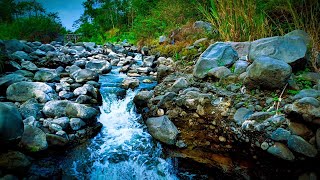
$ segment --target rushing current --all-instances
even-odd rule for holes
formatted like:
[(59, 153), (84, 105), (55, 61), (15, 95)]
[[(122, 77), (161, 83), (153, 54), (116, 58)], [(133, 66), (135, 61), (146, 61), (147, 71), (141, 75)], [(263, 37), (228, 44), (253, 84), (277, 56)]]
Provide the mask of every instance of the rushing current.
[[(111, 73), (100, 77), (101, 89), (100, 89), (103, 99), (103, 104), (100, 108), (101, 114), (97, 120), (103, 124), (101, 132), (94, 138), (90, 142), (85, 149), (79, 150), (78, 154), (84, 156), (79, 159), (74, 159), (71, 168), (72, 176), (78, 179), (91, 179), (124, 180), (171, 179), (178, 179), (175, 174), (174, 168), (170, 159), (164, 159), (162, 152), (161, 145), (154, 140), (148, 132), (140, 115), (136, 113), (133, 101), (134, 97), (141, 87), (146, 88), (153, 88), (156, 84), (141, 84), (139, 89), (135, 91), (129, 90), (125, 91), (119, 87), (123, 79), (127, 76), (118, 72), (119, 68), (114, 67)], [(122, 99), (119, 94), (126, 94)]]

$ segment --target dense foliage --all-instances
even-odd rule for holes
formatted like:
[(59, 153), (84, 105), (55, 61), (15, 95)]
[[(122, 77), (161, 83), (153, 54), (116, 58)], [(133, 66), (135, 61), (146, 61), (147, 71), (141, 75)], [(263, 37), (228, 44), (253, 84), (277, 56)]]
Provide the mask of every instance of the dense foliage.
[(49, 42), (56, 39), (60, 34), (65, 32), (65, 28), (63, 28), (60, 21), (57, 13), (47, 13), (40, 3), (33, 1), (27, 1), (17, 2), (13, 0), (2, 0), (0, 3), (0, 39), (22, 39), (32, 41), (38, 40), (44, 42)]
[[(319, 36), (320, 28), (319, 24), (320, 14), (320, 3), (316, 0), (206, 0), (99, 0), (88, 0), (83, 3), (85, 8), (85, 12), (75, 24), (78, 28), (77, 32), (84, 35), (82, 40), (87, 41), (94, 41), (99, 43), (123, 41), (125, 39), (140, 46), (146, 45), (155, 47), (154, 50), (164, 55), (172, 56), (176, 59), (180, 59), (185, 56), (192, 57), (199, 52), (185, 48), (189, 46), (196, 40), (200, 38), (205, 37), (212, 41), (250, 41), (265, 37), (282, 35), (296, 29), (301, 29), (306, 31), (311, 37), (311, 43), (313, 59), (317, 59), (317, 53), (320, 49)], [(210, 22), (213, 26), (213, 31), (209, 32), (198, 31), (192, 27), (193, 21), (202, 20)], [(159, 45), (158, 37), (164, 35), (169, 39), (167, 43)], [(174, 46), (171, 42), (170, 36), (173, 34), (176, 36)], [(205, 48), (210, 42), (199, 44)], [(320, 66), (314, 63), (314, 69)]]

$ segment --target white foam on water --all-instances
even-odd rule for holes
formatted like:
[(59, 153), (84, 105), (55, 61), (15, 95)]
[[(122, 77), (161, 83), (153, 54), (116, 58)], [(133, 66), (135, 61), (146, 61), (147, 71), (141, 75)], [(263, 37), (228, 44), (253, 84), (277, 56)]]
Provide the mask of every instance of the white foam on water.
[[(125, 179), (132, 180), (139, 180), (178, 179), (175, 175), (174, 168), (170, 159), (163, 159), (161, 145), (153, 140), (150, 134), (147, 133), (146, 126), (142, 123), (141, 116), (135, 112), (134, 105), (132, 101), (136, 93), (130, 90), (128, 90), (125, 98), (121, 100), (110, 94), (103, 98), (103, 105), (101, 108), (101, 114), (98, 120), (103, 124), (103, 128), (99, 135), (94, 138), (88, 148), (90, 155), (89, 160), (75, 162), (72, 168), (74, 171), (74, 175), (80, 179), (80, 177), (87, 179), (100, 179), (121, 180)], [(79, 163), (86, 164), (85, 172), (80, 173), (79, 171), (83, 171), (78, 166)]]

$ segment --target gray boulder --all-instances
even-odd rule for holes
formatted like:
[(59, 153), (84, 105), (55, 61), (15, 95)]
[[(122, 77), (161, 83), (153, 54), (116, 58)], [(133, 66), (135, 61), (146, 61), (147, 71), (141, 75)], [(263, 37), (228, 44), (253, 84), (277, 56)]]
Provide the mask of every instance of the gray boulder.
[(236, 74), (240, 74), (246, 71), (246, 70), (249, 65), (249, 63), (247, 61), (239, 60), (233, 65), (235, 66), (234, 73)]
[(222, 66), (220, 67), (216, 67), (208, 71), (207, 76), (209, 77), (213, 77), (219, 79), (220, 79), (227, 76), (231, 74), (231, 71), (226, 67)]
[(88, 69), (82, 69), (77, 71), (76, 71), (73, 73), (71, 75), (75, 81), (80, 83), (83, 82), (89, 81), (92, 80), (96, 80), (96, 82), (99, 78), (99, 77), (98, 73)]
[(29, 48), (25, 46), (28, 46), (24, 44), (17, 40), (5, 40), (7, 41), (3, 41), (5, 46), (5, 49), (10, 52), (22, 51), (26, 50), (25, 51), (29, 49)]
[(95, 116), (99, 113), (95, 108), (89, 107), (81, 104), (75, 103), (70, 102), (72, 101), (64, 100), (54, 100), (56, 101), (51, 101), (47, 102), (43, 108), (43, 113), (48, 117), (63, 117), (65, 116), (71, 118), (75, 118), (88, 119), (95, 118)]
[(21, 75), (27, 78), (29, 78), (33, 79), (34, 75), (35, 74), (31, 72), (26, 70), (18, 70), (14, 72), (14, 74)]
[(288, 33), (287, 35), (279, 37), (279, 36), (260, 39), (252, 42), (250, 51), (249, 56), (250, 54), (249, 59), (254, 60), (255, 60), (261, 56), (266, 56), (277, 59), (283, 61), (287, 63), (292, 63), (296, 61), (305, 57), (306, 56), (307, 46), (305, 39), (298, 35)]
[(55, 69), (53, 69), (41, 68), (40, 70), (35, 73), (34, 80), (36, 81), (45, 82), (49, 82), (58, 81), (60, 78), (58, 74)]
[(38, 70), (38, 67), (33, 63), (29, 61), (22, 61), (21, 63), (21, 67), (24, 69), (31, 71), (35, 71)]
[(62, 147), (68, 144), (69, 140), (65, 138), (58, 135), (52, 134), (46, 134), (46, 138), (49, 146), (53, 146)]
[(50, 51), (54, 51), (57, 49), (55, 47), (50, 44), (42, 44), (39, 48), (40, 50), (46, 52)]
[(26, 156), (20, 152), (16, 151), (11, 151), (4, 153), (0, 154), (0, 169), (3, 170), (19, 172), (25, 171), (25, 169), (29, 167), (31, 164), (31, 163), (27, 157), (28, 156)]
[(83, 42), (83, 46), (89, 51), (95, 50), (94, 49), (96, 46), (97, 45), (93, 42)]
[(89, 107), (88, 106), (76, 103), (69, 103), (66, 107), (65, 111), (66, 111), (67, 116), (71, 118), (80, 118), (86, 120), (94, 119), (96, 115), (97, 116), (99, 112), (95, 108)]
[(159, 117), (156, 117), (148, 118), (146, 122), (146, 124), (151, 135), (156, 139), (162, 142), (170, 145), (174, 145), (176, 141), (177, 136), (179, 132), (176, 126), (171, 122), (167, 116), (163, 116)]
[(32, 59), (30, 57), (26, 52), (22, 51), (17, 51), (12, 54), (13, 58), (14, 58), (20, 61), (27, 60), (25, 61), (29, 61)]
[(12, 84), (8, 87), (6, 92), (7, 98), (8, 99), (12, 101), (16, 101), (23, 102), (28, 100), (32, 98), (36, 98), (39, 102), (46, 102), (50, 100), (51, 99), (50, 94), (54, 94), (55, 93), (53, 89), (51, 87), (44, 83), (38, 82), (20, 82)]
[(65, 130), (69, 127), (70, 123), (70, 119), (67, 117), (62, 117), (54, 119), (53, 118), (52, 123), (53, 123), (58, 125), (62, 127), (63, 130)]
[(122, 85), (123, 88), (125, 89), (129, 89), (129, 88), (133, 89), (139, 86), (140, 82), (139, 83), (139, 79), (135, 78), (127, 77), (127, 78), (123, 80)]
[(37, 119), (40, 119), (42, 116), (41, 109), (42, 111), (43, 105), (41, 105), (35, 100), (37, 99), (32, 98), (24, 103), (20, 106), (19, 111), (21, 114), (23, 119), (27, 118), (31, 116), (32, 116)]
[(196, 21), (193, 25), (194, 28), (203, 29), (209, 32), (213, 30), (212, 25), (211, 23), (202, 21)]
[(181, 90), (182, 90), (188, 87), (189, 84), (187, 80), (185, 79), (187, 78), (178, 78), (173, 84), (170, 88), (171, 90), (172, 91), (177, 93), (178, 92)]
[(154, 93), (154, 91), (141, 91), (134, 97), (133, 101), (138, 108), (143, 107), (147, 107), (148, 102), (152, 97)]
[(0, 102), (0, 143), (6, 143), (16, 139), (22, 138), (21, 137), (24, 131), (24, 127), (23, 123), (22, 118), (18, 110), (15, 106), (8, 103), (6, 103)]
[(234, 120), (238, 125), (242, 125), (242, 123), (250, 117), (253, 113), (254, 112), (246, 108), (239, 108), (234, 115)]
[(61, 117), (66, 116), (65, 108), (66, 108), (69, 103), (71, 103), (70, 101), (66, 100), (56, 100), (54, 101), (50, 101), (45, 104), (42, 110), (44, 114), (48, 117), (53, 117), (51, 118), (57, 117)]
[(291, 134), (288, 130), (281, 128), (277, 128), (271, 135), (271, 139), (275, 140), (276, 141), (287, 141), (287, 140)]
[[(295, 100), (303, 98), (310, 97), (316, 98), (320, 97), (320, 90), (310, 89), (304, 89), (302, 90), (292, 98)], [(310, 102), (315, 100), (309, 99), (310, 101)], [(314, 104), (314, 103), (310, 103), (313, 104)], [(317, 106), (319, 105), (314, 105)], [(317, 102), (316, 104), (318, 104)]]
[(111, 64), (108, 61), (104, 60), (93, 60), (88, 62), (87, 62), (85, 66), (86, 69), (89, 69), (96, 72), (100, 74), (105, 74), (110, 72), (112, 68)]
[(295, 159), (295, 157), (291, 151), (283, 144), (278, 142), (275, 143), (275, 144), (267, 149), (267, 152), (277, 157), (282, 158), (282, 159), (291, 161)]
[(151, 67), (152, 66), (155, 59), (155, 56), (146, 56), (148, 57), (144, 57), (143, 60), (143, 66), (146, 67)]
[(71, 118), (70, 121), (70, 125), (72, 130), (76, 130), (75, 131), (80, 129), (87, 124), (79, 118)]
[(304, 97), (304, 98), (297, 100), (292, 104), (288, 104), (285, 106), (285, 110), (286, 114), (292, 114), (297, 115), (297, 114), (301, 116), (305, 121), (310, 122), (317, 124), (320, 124), (320, 102), (316, 99), (313, 97)]
[(291, 66), (286, 63), (286, 62), (275, 59), (268, 57), (259, 57), (248, 67), (247, 71), (247, 75), (244, 81), (245, 85), (250, 88), (255, 87), (262, 87), (272, 89), (279, 88), (283, 88), (286, 83), (287, 83), (290, 76), (292, 72), (292, 70)]
[(221, 42), (217, 42), (217, 43), (211, 45), (202, 53), (197, 62), (194, 69), (193, 74), (195, 77), (199, 78), (203, 78), (207, 75), (208, 71), (214, 68), (222, 66), (230, 66), (238, 59), (238, 55), (236, 51), (232, 48), (230, 44), (225, 43)]
[(76, 73), (74, 72), (78, 71), (82, 69), (76, 65), (71, 65), (73, 66), (69, 66), (65, 68), (66, 72), (70, 73), (71, 74)]
[(295, 135), (291, 135), (288, 139), (288, 147), (294, 151), (302, 154), (309, 157), (315, 157), (317, 155), (317, 151), (315, 147), (309, 143), (299, 136)]
[(20, 142), (20, 146), (30, 152), (36, 152), (41, 151), (47, 149), (48, 145), (47, 141), (46, 140), (46, 134), (40, 129), (36, 127), (28, 125), (27, 124), (24, 128), (24, 132), (22, 138)]
[(234, 50), (238, 53), (239, 58), (246, 58), (244, 57), (249, 55), (249, 54), (251, 43), (252, 42), (226, 42), (231, 45)]
[(39, 49), (37, 49), (37, 50), (31, 53), (30, 54), (30, 55), (40, 57), (45, 57), (46, 56), (46, 52), (43, 51)]
[(5, 76), (1, 77), (0, 78), (0, 94), (5, 93), (7, 88), (12, 84), (17, 83), (15, 82), (28, 81), (29, 79), (21, 75), (13, 73), (14, 74), (9, 74)]

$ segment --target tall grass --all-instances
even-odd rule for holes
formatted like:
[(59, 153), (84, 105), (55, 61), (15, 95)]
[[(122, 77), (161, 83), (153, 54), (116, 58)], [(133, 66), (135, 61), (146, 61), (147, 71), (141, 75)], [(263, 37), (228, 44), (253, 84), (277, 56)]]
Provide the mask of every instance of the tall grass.
[(299, 7), (298, 8), (294, 8), (292, 4), (289, 0), (287, 0), (288, 5), (290, 14), (291, 14), (293, 23), (292, 27), (296, 29), (300, 29), (304, 30), (309, 34), (311, 42), (310, 43), (310, 51), (311, 55), (310, 60), (310, 64), (313, 69), (318, 72), (320, 72), (320, 65), (318, 61), (318, 58), (320, 50), (320, 34), (319, 36), (320, 30), (320, 2), (316, 0), (303, 0)]
[(317, 60), (320, 49), (320, 2), (317, 0), (208, 0), (208, 6), (204, 6), (203, 3), (198, 3), (199, 9), (207, 21), (209, 21), (219, 33), (219, 40), (226, 41), (250, 41), (261, 38), (276, 35), (282, 35), (295, 29), (301, 29), (305, 31), (309, 34), (311, 41), (310, 50), (311, 48), (311, 65), (315, 71), (320, 72), (320, 65)]
[(211, 6), (207, 7), (202, 4), (198, 3), (199, 10), (204, 16), (214, 27), (218, 32), (221, 40), (228, 41), (248, 41), (272, 35), (272, 29), (268, 21), (264, 12), (259, 9), (255, 1), (251, 0), (209, 0)]

